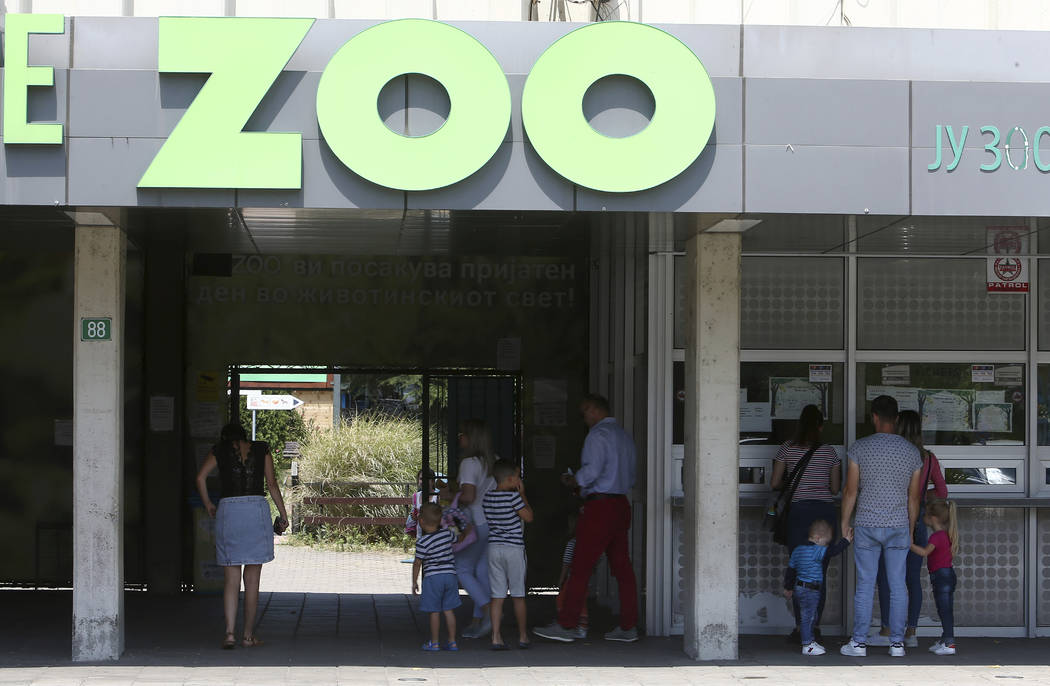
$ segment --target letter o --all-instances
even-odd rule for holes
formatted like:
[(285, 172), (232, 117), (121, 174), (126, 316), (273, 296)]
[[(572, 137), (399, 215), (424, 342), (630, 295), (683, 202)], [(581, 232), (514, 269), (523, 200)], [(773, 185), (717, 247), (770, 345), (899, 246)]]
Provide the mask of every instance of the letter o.
[[(555, 42), (540, 56), (526, 80), (522, 101), (523, 125), (535, 150), (552, 169), (572, 182), (598, 191), (625, 192), (646, 190), (674, 178), (694, 162), (707, 144), (715, 121), (715, 100), (711, 79), (697, 56), (677, 38), (659, 29), (642, 24), (627, 22), (598, 22), (575, 30)], [(587, 89), (596, 81), (609, 75), (626, 75), (642, 81), (654, 94), (655, 107), (653, 118), (644, 130), (624, 138), (607, 137), (594, 130), (584, 116), (582, 102)]]
[[(395, 189), (415, 191), (445, 187), (466, 178), (482, 167), (493, 155), (505, 139), (510, 119), (511, 103), (509, 86), (500, 64), (482, 44), (462, 30), (431, 20), (407, 19), (382, 23), (361, 32), (343, 45), (326, 65), (317, 89), (317, 114), (319, 126), (329, 147), (348, 168), (373, 183)], [(449, 92), (450, 108), (448, 119), (438, 130), (426, 136), (408, 137), (389, 130), (378, 114), (377, 94), (392, 78), (417, 72), (437, 80)]]

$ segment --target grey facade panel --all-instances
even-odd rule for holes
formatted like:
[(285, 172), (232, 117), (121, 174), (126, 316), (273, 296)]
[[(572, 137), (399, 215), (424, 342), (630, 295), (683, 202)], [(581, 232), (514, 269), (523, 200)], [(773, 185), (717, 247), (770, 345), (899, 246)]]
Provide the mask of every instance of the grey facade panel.
[(72, 138), (67, 140), (69, 175), (69, 189), (67, 201), (69, 205), (203, 207), (230, 207), (234, 205), (234, 191), (222, 189), (137, 189), (137, 183), (163, 143), (163, 139), (147, 138)]
[[(932, 148), (935, 144), (936, 125), (951, 125), (957, 142), (961, 139), (963, 125), (970, 127), (964, 143), (966, 148), (982, 149), (993, 140), (993, 133), (981, 134), (980, 127), (987, 125), (996, 126), (1001, 134), (1000, 149), (1005, 145), (1005, 137), (1017, 125), (1024, 129), (1033, 145), (1035, 133), (1041, 126), (1050, 126), (1050, 83), (972, 83), (916, 82), (912, 84), (912, 147)], [(953, 160), (946, 130), (943, 130), (942, 139), (946, 165)], [(1016, 132), (1011, 146), (1023, 147), (1023, 140)], [(1050, 140), (1044, 139), (1044, 148), (1050, 148)], [(980, 162), (991, 161), (990, 154)], [(1050, 153), (1043, 158), (1050, 161)], [(980, 156), (972, 155), (975, 160)]]
[(781, 26), (743, 26), (743, 76), (764, 78), (869, 79), (945, 81), (1039, 82), (1049, 80), (1045, 65), (1046, 33), (1013, 31)]
[(708, 145), (696, 161), (676, 178), (647, 191), (634, 193), (605, 193), (579, 187), (576, 194), (576, 209), (582, 211), (604, 211), (715, 212), (743, 212), (742, 183), (742, 147), (738, 145)]
[(54, 145), (0, 145), (0, 169), (4, 169), (4, 176), (0, 185), (0, 204), (18, 205), (66, 205), (65, 174), (66, 170), (65, 151), (64, 146)]
[[(32, 87), (28, 88), (27, 101), (27, 121), (31, 123), (52, 123), (56, 122), (64, 124), (63, 134), (68, 136), (69, 126), (69, 118), (67, 114), (67, 94), (69, 86), (69, 70), (63, 69), (54, 69), (54, 87), (50, 88)], [(0, 69), (0, 83), (2, 83), (2, 73)], [(0, 116), (4, 110), (0, 105)]]
[[(933, 158), (932, 150), (914, 149), (912, 163), (912, 213), (916, 215), (1046, 216), (1050, 211), (1047, 200), (1047, 189), (1050, 182), (1050, 173), (1040, 172), (1030, 160), (1027, 169), (1013, 170), (1004, 160), (998, 171), (986, 172), (979, 169), (980, 163), (990, 160), (992, 156), (976, 151), (967, 151), (958, 167), (949, 173), (944, 166), (935, 171), (929, 171), (927, 165)], [(1022, 157), (1015, 153), (1015, 164), (1021, 166)], [(1043, 159), (1050, 163), (1050, 154), (1044, 154)], [(1050, 143), (1050, 138), (1044, 137), (1044, 142)], [(945, 151), (949, 160), (951, 155), (950, 151)]]
[(446, 188), (431, 191), (407, 193), (407, 208), (509, 210), (526, 208), (536, 210), (573, 210), (573, 185), (553, 171), (542, 161), (529, 144), (521, 142), (504, 142), (490, 161), (468, 179)]
[(775, 146), (746, 146), (745, 212), (787, 213), (808, 212), (844, 214), (908, 214), (908, 148), (884, 148), (831, 146)]
[(789, 79), (756, 79), (747, 79), (745, 86), (746, 143), (760, 145), (818, 145), (903, 147), (908, 145), (908, 82), (880, 81)]
[(387, 209), (402, 209), (405, 205), (405, 197), (403, 192), (378, 186), (362, 178), (345, 167), (323, 140), (303, 140), (303, 188), (298, 191), (242, 190), (237, 193), (238, 204), (243, 206), (280, 207)]
[(136, 70), (99, 70), (75, 69), (71, 71), (69, 104), (70, 114), (69, 136), (96, 138), (114, 137), (129, 138), (164, 138), (169, 135), (203, 84), (205, 77), (201, 75), (159, 75), (156, 71)]
[(42, 34), (30, 33), (28, 41), (28, 65), (51, 66), (57, 69), (68, 69), (70, 65), (71, 18), (66, 16), (64, 24), (65, 30), (63, 34)]
[(108, 17), (74, 17), (75, 33), (72, 69), (131, 69), (156, 71), (158, 67), (158, 20), (154, 18)]

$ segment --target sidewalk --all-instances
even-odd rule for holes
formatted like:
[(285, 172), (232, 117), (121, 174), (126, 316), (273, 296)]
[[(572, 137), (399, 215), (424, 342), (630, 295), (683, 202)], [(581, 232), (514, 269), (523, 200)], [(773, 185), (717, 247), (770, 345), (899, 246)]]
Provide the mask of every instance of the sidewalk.
[[(838, 642), (828, 639), (829, 655), (806, 659), (779, 637), (744, 637), (738, 662), (697, 665), (683, 655), (680, 638), (648, 638), (634, 645), (604, 642), (596, 628), (588, 640), (568, 645), (537, 640), (531, 650), (492, 653), (483, 641), (461, 639), (460, 653), (423, 654), (420, 650), (427, 619), (417, 613), (411, 595), (263, 593), (259, 636), (267, 641), (265, 647), (220, 651), (222, 616), (220, 597), (188, 595), (167, 599), (134, 592), (127, 593), (127, 653), (116, 663), (101, 665), (72, 665), (69, 660), (71, 592), (1, 591), (0, 600), (5, 617), (0, 628), (0, 684), (64, 685), (171, 684), (404, 684), (408, 683), (469, 685), (550, 684), (798, 684), (808, 686), (827, 684), (1050, 684), (1050, 639), (963, 639), (958, 656), (940, 659), (924, 650), (928, 641), (902, 659), (893, 659), (877, 648), (865, 659), (844, 658), (835, 652)], [(551, 619), (550, 597), (530, 598), (531, 621), (542, 623)], [(609, 618), (594, 618), (594, 626), (603, 629)]]

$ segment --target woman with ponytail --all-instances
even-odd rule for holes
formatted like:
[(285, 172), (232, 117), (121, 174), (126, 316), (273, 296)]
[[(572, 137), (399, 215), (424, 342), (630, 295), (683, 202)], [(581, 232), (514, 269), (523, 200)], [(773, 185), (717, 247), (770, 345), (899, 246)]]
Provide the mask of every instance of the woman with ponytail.
[(942, 625), (942, 638), (930, 647), (930, 651), (937, 655), (955, 655), (953, 598), (957, 582), (953, 561), (959, 550), (958, 520), (956, 506), (953, 501), (943, 500), (934, 500), (926, 506), (925, 523), (932, 531), (927, 546), (919, 546), (913, 543), (911, 549), (915, 554), (926, 558), (935, 602)]
[(458, 504), (468, 510), (478, 538), (467, 547), (455, 553), (455, 565), (460, 584), (472, 598), (474, 606), (472, 623), (461, 632), (465, 638), (480, 638), (492, 631), (489, 607), (491, 592), (488, 567), (488, 528), (482, 505), (485, 493), (496, 487), (496, 482), (492, 476), (492, 467), (496, 459), (490, 431), (486, 421), (477, 419), (467, 419), (462, 422), (458, 436), (460, 459), (457, 476), (459, 481)]
[[(216, 563), (224, 568), (224, 593), (225, 636), (221, 646), (225, 649), (234, 649), (237, 608), (242, 576), (244, 583), (244, 604), (243, 647), (253, 647), (263, 644), (254, 634), (262, 564), (274, 560), (273, 534), (283, 532), (288, 525), (286, 509), (275, 476), (272, 458), (268, 445), (262, 441), (250, 442), (243, 427), (235, 421), (222, 428), (219, 444), (215, 444), (200, 467), (196, 481), (201, 500), (209, 515), (215, 519)], [(207, 476), (218, 467), (221, 489), (218, 507), (211, 502), (206, 485)], [(271, 524), (269, 507), (264, 494), (264, 482), (281, 517)]]

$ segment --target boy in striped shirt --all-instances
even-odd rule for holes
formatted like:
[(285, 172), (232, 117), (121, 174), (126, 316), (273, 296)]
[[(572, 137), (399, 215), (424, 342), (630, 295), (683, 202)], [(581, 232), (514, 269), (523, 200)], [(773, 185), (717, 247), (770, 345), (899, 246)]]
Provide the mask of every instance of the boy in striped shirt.
[(441, 651), (439, 639), (441, 614), (445, 616), (448, 632), (448, 641), (445, 646), (445, 650), (458, 651), (456, 640), (456, 620), (453, 610), (461, 605), (458, 590), (459, 585), (455, 570), (452, 545), (462, 539), (470, 531), (469, 526), (457, 537), (451, 530), (440, 528), (442, 511), (439, 505), (429, 502), (420, 508), (419, 523), (422, 533), (417, 540), (412, 573), (412, 594), (419, 593), (418, 577), (422, 567), (423, 581), (419, 607), (420, 611), (430, 613), (430, 628), (431, 638), (421, 646), (424, 651)]
[(507, 650), (501, 635), (500, 627), (504, 600), (509, 590), (519, 631), (519, 649), (530, 648), (526, 624), (525, 585), (526, 566), (523, 536), (523, 522), (532, 522), (534, 513), (526, 500), (517, 465), (507, 460), (499, 460), (493, 465), (492, 475), (497, 482), (497, 487), (487, 492), (483, 499), (483, 507), (489, 530), (489, 572), (492, 600), (490, 607), (492, 626), (492, 650)]

